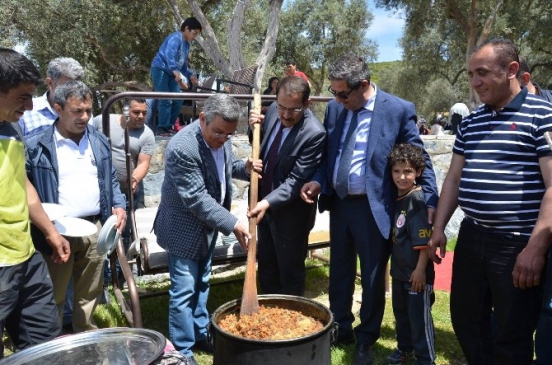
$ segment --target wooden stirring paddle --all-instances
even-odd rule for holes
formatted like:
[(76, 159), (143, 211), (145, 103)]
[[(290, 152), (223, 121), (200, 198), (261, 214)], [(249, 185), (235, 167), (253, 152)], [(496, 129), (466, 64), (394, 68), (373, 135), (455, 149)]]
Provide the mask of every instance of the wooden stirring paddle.
[[(257, 218), (252, 216), (249, 220), (249, 230), (251, 237), (248, 244), (247, 263), (241, 304), (240, 315), (251, 315), (259, 311), (259, 305), (257, 293), (256, 272), (257, 240)], [(258, 188), (259, 184), (258, 173), (252, 169), (250, 177), (249, 198), (249, 210), (251, 211), (256, 205), (258, 201)], [(253, 127), (252, 158), (254, 161), (259, 159), (260, 151), (260, 123), (255, 123)], [(259, 115), (261, 110), (261, 97), (259, 93), (255, 93), (254, 98), (253, 108)]]

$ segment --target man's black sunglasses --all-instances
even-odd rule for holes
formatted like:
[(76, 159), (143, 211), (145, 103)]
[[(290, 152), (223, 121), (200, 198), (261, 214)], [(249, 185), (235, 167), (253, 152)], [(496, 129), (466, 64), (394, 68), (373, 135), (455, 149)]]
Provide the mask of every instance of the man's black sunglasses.
[(334, 96), (340, 98), (344, 100), (348, 99), (349, 96), (352, 92), (360, 87), (362, 83), (359, 83), (356, 85), (347, 92), (336, 92), (332, 89), (331, 88), (331, 84), (328, 88), (328, 91)]

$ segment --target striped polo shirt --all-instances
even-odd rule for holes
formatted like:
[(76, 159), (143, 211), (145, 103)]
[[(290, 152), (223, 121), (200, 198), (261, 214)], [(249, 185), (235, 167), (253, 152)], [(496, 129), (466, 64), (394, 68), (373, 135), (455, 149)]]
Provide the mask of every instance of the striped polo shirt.
[(458, 202), (467, 219), (489, 232), (506, 235), (529, 237), (536, 222), (545, 188), (539, 165), (539, 157), (552, 156), (552, 152), (547, 144), (543, 134), (547, 131), (552, 131), (552, 104), (537, 96), (528, 93), (524, 87), (519, 94), (515, 96), (507, 106), (497, 112), (487, 105), (482, 105), (463, 120), (459, 129), (453, 152), (464, 156), (465, 162), (461, 177)]

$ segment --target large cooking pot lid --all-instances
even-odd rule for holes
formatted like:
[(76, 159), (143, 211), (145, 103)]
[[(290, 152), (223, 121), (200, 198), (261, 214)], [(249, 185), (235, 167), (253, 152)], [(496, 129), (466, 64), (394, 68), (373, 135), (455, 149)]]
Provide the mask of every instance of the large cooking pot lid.
[(166, 343), (165, 337), (154, 330), (133, 328), (109, 328), (90, 331), (62, 337), (31, 347), (0, 360), (0, 365), (40, 364), (73, 365), (95, 364), (106, 365), (144, 365), (152, 363), (163, 353)]

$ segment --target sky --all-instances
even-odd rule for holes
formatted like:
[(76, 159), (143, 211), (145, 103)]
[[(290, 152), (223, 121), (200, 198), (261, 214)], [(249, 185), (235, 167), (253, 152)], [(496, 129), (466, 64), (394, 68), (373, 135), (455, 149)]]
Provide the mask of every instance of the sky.
[(373, 0), (367, 0), (368, 7), (374, 16), (373, 22), (368, 30), (366, 36), (378, 44), (378, 55), (377, 62), (383, 62), (401, 60), (402, 58), (402, 52), (398, 44), (398, 40), (403, 35), (404, 20), (398, 15), (388, 12), (384, 9), (376, 8)]

